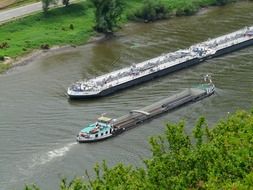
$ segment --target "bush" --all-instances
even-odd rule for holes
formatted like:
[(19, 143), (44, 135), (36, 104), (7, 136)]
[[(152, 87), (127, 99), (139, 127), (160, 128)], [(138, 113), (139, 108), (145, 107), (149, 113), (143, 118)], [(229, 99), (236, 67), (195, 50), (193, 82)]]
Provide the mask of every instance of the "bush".
[(157, 1), (149, 0), (145, 0), (145, 1), (142, 7), (134, 13), (134, 17), (137, 19), (141, 19), (145, 21), (151, 21), (168, 18), (169, 14), (169, 10), (167, 6), (161, 2), (159, 1), (155, 2)]
[(4, 56), (2, 55), (0, 55), (0, 61), (4, 61)]
[(192, 15), (197, 11), (196, 7), (192, 6), (188, 6), (190, 7), (181, 7), (176, 10), (176, 15), (179, 16), (188, 15)]
[(41, 49), (46, 50), (50, 49), (50, 48), (49, 44), (42, 44), (40, 47)]
[(235, 2), (237, 0), (216, 0), (216, 5), (225, 5), (232, 2)]

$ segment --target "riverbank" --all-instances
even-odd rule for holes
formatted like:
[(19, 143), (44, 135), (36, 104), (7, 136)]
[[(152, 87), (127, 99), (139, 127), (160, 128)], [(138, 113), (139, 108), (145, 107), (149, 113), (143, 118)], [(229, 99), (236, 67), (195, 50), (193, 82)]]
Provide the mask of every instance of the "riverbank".
[[(94, 23), (94, 10), (90, 3), (85, 1), (65, 7), (50, 10), (48, 14), (39, 13), (1, 25), (0, 38), (0, 57), (10, 57), (11, 59), (6, 62), (0, 62), (0, 72), (3, 72), (17, 64), (16, 61), (25, 56), (32, 54), (31, 57), (34, 57), (32, 52), (36, 50), (47, 50), (53, 47), (60, 47), (68, 45), (73, 46), (84, 44), (88, 42), (90, 38), (96, 34), (93, 29)], [(160, 5), (165, 7), (168, 12), (170, 13), (168, 18), (177, 15), (183, 15), (193, 13), (190, 9), (199, 10), (200, 7), (215, 4), (216, 0), (208, 0), (190, 1), (182, 0), (178, 1), (168, 0), (163, 0)], [(145, 9), (144, 0), (132, 1), (127, 1), (122, 19), (122, 24), (132, 19), (137, 20), (141, 18), (137, 18), (141, 10)], [(18, 61), (18, 63), (22, 64), (22, 62)], [(36, 51), (35, 54), (39, 54)]]
[[(87, 42), (90, 37), (94, 35), (93, 28), (93, 10), (88, 7), (85, 3), (81, 3), (77, 4), (73, 4), (68, 7), (59, 8), (49, 11), (48, 15), (45, 16), (43, 13), (39, 13), (14, 21), (1, 25), (0, 36), (0, 46), (2, 47), (0, 50), (0, 56), (9, 57), (13, 60), (11, 63), (12, 65), (17, 63), (12, 62), (15, 60), (19, 60), (22, 56), (29, 57), (34, 57), (32, 52), (35, 50), (47, 50), (53, 47), (61, 47), (69, 44), (72, 45), (79, 45)], [(5, 67), (3, 62), (0, 67), (3, 73)], [(37, 52), (35, 51), (35, 55)]]
[[(0, 73), (6, 72), (10, 70), (14, 69), (19, 66), (23, 66), (28, 64), (36, 59), (39, 59), (45, 56), (48, 56), (58, 52), (67, 52), (76, 48), (76, 46), (74, 45), (61, 45), (63, 46), (57, 45), (59, 46), (54, 46), (49, 49), (36, 49), (27, 54), (13, 58), (7, 57), (5, 61), (1, 63), (0, 61)], [(98, 35), (90, 37), (86, 44), (91, 43), (96, 43), (108, 39), (102, 34), (98, 34)]]

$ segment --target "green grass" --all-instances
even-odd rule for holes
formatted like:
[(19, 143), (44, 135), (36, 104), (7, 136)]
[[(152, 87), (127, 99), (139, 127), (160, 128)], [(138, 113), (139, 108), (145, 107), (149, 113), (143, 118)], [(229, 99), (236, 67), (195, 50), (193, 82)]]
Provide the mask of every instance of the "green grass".
[[(86, 3), (81, 3), (77, 4), (73, 4), (67, 7), (60, 8), (49, 11), (48, 15), (44, 15), (43, 13), (40, 13), (15, 21), (0, 26), (0, 44), (6, 42), (8, 43), (9, 48), (0, 49), (0, 54), (5, 56), (14, 57), (21, 56), (28, 53), (34, 49), (40, 49), (41, 45), (48, 44), (50, 47), (54, 45), (60, 45), (73, 44), (77, 45), (86, 42), (87, 40), (93, 33), (94, 18), (93, 11)], [(73, 29), (70, 28), (71, 23), (73, 25)]]
[[(93, 28), (94, 24), (94, 15), (93, 10), (88, 3), (84, 2), (76, 4), (72, 4), (68, 7), (63, 7), (51, 10), (45, 16), (43, 13), (39, 13), (14, 21), (5, 24), (0, 26), (0, 45), (3, 43), (7, 43), (9, 47), (0, 50), (0, 55), (6, 56), (14, 58), (28, 53), (35, 49), (40, 49), (41, 45), (47, 44), (51, 47), (57, 45), (78, 45), (87, 42), (90, 36), (94, 34)], [(123, 16), (123, 20), (126, 21), (128, 12), (133, 9), (141, 5), (138, 1), (128, 1), (127, 4), (127, 8)], [(70, 28), (71, 23), (74, 27), (74, 29)]]

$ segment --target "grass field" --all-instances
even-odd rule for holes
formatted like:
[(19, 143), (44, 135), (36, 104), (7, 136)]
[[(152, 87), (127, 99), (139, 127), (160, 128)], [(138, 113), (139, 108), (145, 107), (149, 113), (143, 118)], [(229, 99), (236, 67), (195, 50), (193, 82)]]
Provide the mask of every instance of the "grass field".
[[(0, 26), (0, 56), (6, 56), (14, 58), (28, 53), (35, 49), (39, 49), (43, 46), (47, 46), (51, 47), (57, 45), (76, 45), (83, 44), (95, 33), (93, 29), (94, 23), (94, 12), (92, 6), (87, 2), (81, 2), (77, 4), (72, 4), (67, 7), (63, 7), (55, 9), (50, 10), (48, 14), (39, 13), (14, 21), (4, 24)], [(136, 1), (132, 0), (127, 2), (127, 8), (124, 14), (123, 18), (123, 22), (127, 21), (127, 16), (129, 10), (133, 10), (129, 7), (137, 7), (140, 5), (140, 0)], [(5, 43), (5, 47), (1, 49), (1, 45), (3, 46)]]
[(45, 16), (42, 12), (19, 20), (10, 22), (0, 26), (0, 47), (4, 42), (6, 47), (0, 50), (0, 55), (11, 57), (15, 57), (23, 55), (29, 52), (34, 49), (39, 49), (43, 46), (47, 45), (50, 47), (54, 45), (76, 44), (75, 45), (84, 43), (93, 33), (93, 29), (94, 19), (93, 10), (88, 7), (86, 3), (82, 3), (78, 4), (73, 4), (68, 7), (60, 8), (49, 11), (48, 15)]

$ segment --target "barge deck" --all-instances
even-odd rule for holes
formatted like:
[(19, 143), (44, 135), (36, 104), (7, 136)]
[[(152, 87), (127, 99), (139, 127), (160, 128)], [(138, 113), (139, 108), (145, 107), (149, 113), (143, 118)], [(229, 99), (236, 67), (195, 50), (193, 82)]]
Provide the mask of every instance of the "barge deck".
[(115, 134), (118, 134), (118, 132), (122, 132), (146, 121), (162, 114), (173, 110), (186, 104), (195, 102), (200, 100), (213, 94), (214, 92), (214, 85), (207, 88), (206, 89), (203, 85), (204, 88), (189, 88), (181, 92), (166, 98), (151, 105), (145, 107), (138, 110), (133, 110), (129, 112), (129, 113), (114, 120), (113, 126)]
[(183, 91), (161, 100), (150, 105), (137, 110), (132, 110), (127, 114), (115, 119), (110, 118), (102, 116), (98, 118), (96, 122), (87, 126), (81, 130), (77, 136), (77, 141), (81, 143), (98, 141), (106, 139), (117, 135), (144, 122), (160, 115), (164, 113), (189, 103), (192, 103), (212, 95), (215, 91), (215, 87), (211, 82), (209, 83), (200, 85), (194, 88), (190, 88), (183, 90)]

